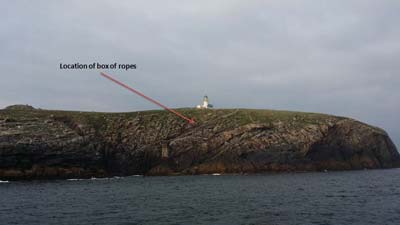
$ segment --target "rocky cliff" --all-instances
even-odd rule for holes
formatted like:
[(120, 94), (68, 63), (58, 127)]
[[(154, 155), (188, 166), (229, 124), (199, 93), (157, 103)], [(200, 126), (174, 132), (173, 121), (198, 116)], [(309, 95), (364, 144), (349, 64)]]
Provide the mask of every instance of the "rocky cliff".
[(223, 173), (251, 173), (271, 171), (302, 171), (345, 170), (371, 168), (385, 168), (398, 167), (400, 163), (399, 153), (385, 131), (380, 129), (351, 119), (321, 114), (268, 110), (228, 109), (209, 110), (179, 109), (181, 113), (196, 118), (197, 123), (192, 125), (165, 111), (150, 111), (127, 113), (105, 113), (38, 110), (28, 107), (10, 107), (0, 111), (0, 179), (18, 179), (67, 178), (140, 174), (155, 175)]

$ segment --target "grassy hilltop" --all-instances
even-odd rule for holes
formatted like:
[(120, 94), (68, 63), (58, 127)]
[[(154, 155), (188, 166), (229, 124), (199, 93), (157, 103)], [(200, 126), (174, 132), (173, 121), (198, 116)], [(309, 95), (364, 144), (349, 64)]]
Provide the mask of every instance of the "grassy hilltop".
[[(251, 123), (263, 123), (267, 124), (276, 122), (280, 122), (300, 127), (310, 124), (320, 124), (333, 119), (338, 119), (342, 118), (324, 114), (276, 110), (258, 109), (207, 109), (181, 108), (175, 110), (189, 118), (194, 118), (196, 122), (196, 126), (212, 122), (222, 124), (228, 128), (233, 127), (240, 126)], [(134, 112), (108, 113), (102, 112), (68, 111), (35, 109), (28, 107), (10, 107), (12, 108), (0, 110), (0, 119), (4, 119), (20, 121), (33, 119), (43, 120), (55, 118), (68, 118), (78, 123), (86, 124), (98, 129), (104, 128), (109, 123), (116, 119), (122, 119), (129, 120), (137, 118), (141, 118), (144, 124), (175, 122), (185, 124), (185, 121), (173, 114), (165, 110), (153, 110)]]

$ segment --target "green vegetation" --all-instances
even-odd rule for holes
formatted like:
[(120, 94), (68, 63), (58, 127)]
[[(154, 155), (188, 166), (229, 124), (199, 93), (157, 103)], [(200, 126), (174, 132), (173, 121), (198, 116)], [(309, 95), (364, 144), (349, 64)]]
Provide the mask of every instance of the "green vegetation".
[[(67, 124), (74, 123), (83, 124), (98, 130), (112, 125), (114, 121), (123, 120), (130, 121), (135, 120), (140, 120), (140, 123), (148, 128), (160, 127), (171, 123), (185, 125), (186, 122), (168, 111), (162, 110), (152, 110), (135, 112), (117, 113), (67, 111), (34, 109), (27, 107), (9, 107), (0, 111), (0, 120), (18, 121), (37, 120), (54, 120), (61, 121)], [(252, 123), (260, 123), (275, 126), (280, 123), (284, 123), (287, 126), (293, 126), (300, 127), (309, 124), (321, 124), (333, 119), (339, 119), (340, 118), (324, 114), (300, 112), (271, 110), (257, 109), (204, 109), (182, 108), (175, 110), (190, 118), (194, 118), (197, 126), (204, 124), (214, 124), (226, 128), (230, 128)]]

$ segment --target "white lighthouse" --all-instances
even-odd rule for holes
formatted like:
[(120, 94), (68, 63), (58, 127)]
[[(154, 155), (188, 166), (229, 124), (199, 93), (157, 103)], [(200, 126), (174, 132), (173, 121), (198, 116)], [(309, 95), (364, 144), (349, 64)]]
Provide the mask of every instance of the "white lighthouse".
[(206, 94), (203, 98), (203, 102), (202, 105), (197, 105), (197, 108), (200, 109), (204, 109), (213, 108), (213, 105), (209, 103), (209, 100), (207, 95)]

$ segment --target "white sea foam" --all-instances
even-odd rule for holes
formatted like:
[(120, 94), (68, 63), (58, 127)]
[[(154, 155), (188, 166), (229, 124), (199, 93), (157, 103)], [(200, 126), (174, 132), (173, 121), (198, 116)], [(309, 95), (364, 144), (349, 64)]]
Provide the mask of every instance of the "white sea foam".
[(216, 176), (220, 176), (222, 174), (218, 173), (214, 173), (211, 175)]
[(79, 179), (77, 178), (67, 179), (67, 181), (83, 181), (96, 180), (109, 179), (107, 178), (101, 178), (91, 177), (93, 178)]
[(0, 183), (9, 183), (9, 181), (6, 181), (0, 180)]
[(92, 180), (103, 180), (118, 179), (123, 179), (123, 177), (115, 176), (113, 177), (105, 177), (97, 178), (99, 177), (94, 177), (83, 179), (75, 178), (67, 179), (67, 181), (82, 181), (87, 180), (85, 181)]
[(74, 178), (72, 179), (67, 179), (67, 181), (75, 181), (86, 180), (84, 179), (78, 179)]
[(91, 177), (90, 180), (108, 180), (113, 178), (103, 177), (99, 177), (101, 178), (97, 177)]

